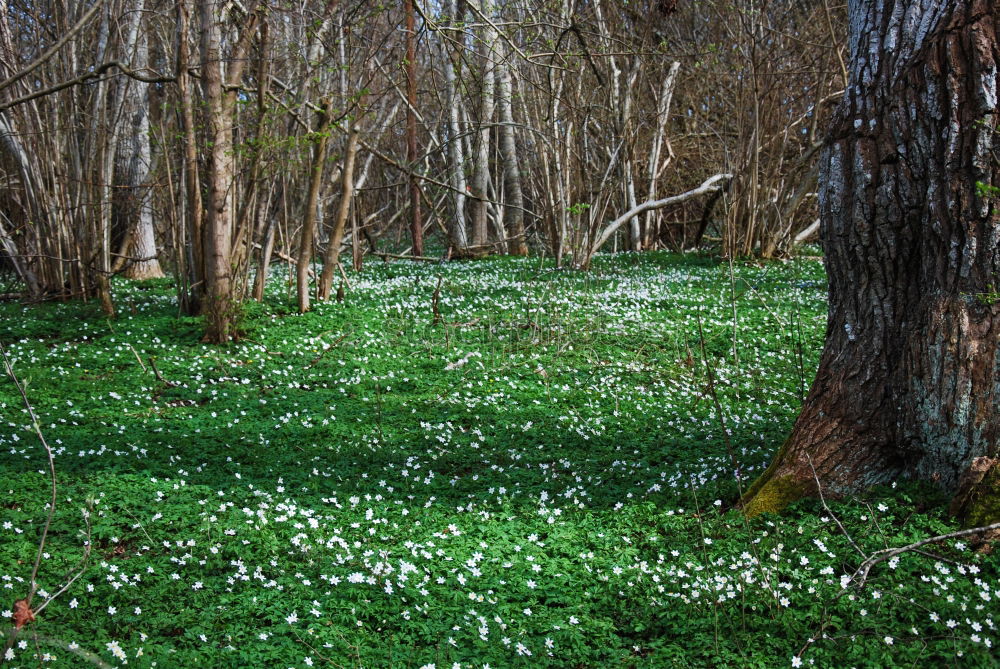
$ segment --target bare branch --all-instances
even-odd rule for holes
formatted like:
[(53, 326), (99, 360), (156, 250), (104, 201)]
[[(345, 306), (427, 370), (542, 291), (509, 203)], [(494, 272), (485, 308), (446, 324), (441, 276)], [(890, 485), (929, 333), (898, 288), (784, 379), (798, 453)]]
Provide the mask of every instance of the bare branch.
[(0, 91), (4, 90), (37, 69), (49, 60), (71, 39), (81, 31), (102, 6), (104, 0), (98, 0), (93, 5), (62, 38), (57, 41), (44, 53), (33, 62), (7, 79), (0, 83)]
[(879, 550), (861, 564), (850, 579), (850, 583), (860, 589), (864, 586), (870, 571), (875, 565), (906, 552), (913, 551), (925, 545), (968, 536), (984, 534), (996, 530), (1000, 530), (1000, 521), (989, 525), (966, 529), (931, 537), (897, 548)]
[(657, 209), (687, 201), (696, 197), (721, 190), (727, 182), (733, 178), (733, 174), (725, 173), (720, 173), (709, 178), (696, 188), (680, 194), (657, 200), (648, 200), (632, 208), (609, 223), (605, 227), (590, 249), (590, 253), (596, 253), (614, 234), (621, 226), (633, 218), (647, 211)]

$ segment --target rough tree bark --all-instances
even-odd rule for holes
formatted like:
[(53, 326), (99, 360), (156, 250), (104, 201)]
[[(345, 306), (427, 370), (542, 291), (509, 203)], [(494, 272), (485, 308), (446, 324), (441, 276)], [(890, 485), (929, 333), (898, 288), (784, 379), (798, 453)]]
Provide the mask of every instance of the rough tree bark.
[(829, 313), (825, 346), (817, 376), (790, 437), (769, 468), (744, 497), (747, 512), (775, 511), (798, 497), (816, 493), (813, 468), (824, 492), (842, 495), (905, 477), (934, 482), (957, 499), (952, 509), (968, 524), (982, 524), (999, 519), (997, 454), (1000, 443), (1000, 298), (1000, 216), (990, 190), (1000, 185), (998, 83), (1000, 8), (993, 0), (853, 0), (849, 3), (851, 56), (850, 82), (824, 149), (820, 177), (821, 231), (829, 279)]

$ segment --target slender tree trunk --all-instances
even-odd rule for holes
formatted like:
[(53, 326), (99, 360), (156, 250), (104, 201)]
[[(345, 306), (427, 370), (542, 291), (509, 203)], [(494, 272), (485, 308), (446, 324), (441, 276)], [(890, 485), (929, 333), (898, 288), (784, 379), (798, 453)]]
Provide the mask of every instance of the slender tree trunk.
[(271, 216), (265, 211), (266, 221), (256, 274), (252, 291), (252, 298), (258, 302), (263, 302), (267, 279), (271, 258), (273, 253), (275, 240), (276, 222), (275, 217)]
[(520, 164), (518, 158), (515, 137), (515, 128), (512, 107), (512, 77), (508, 60), (497, 64), (496, 76), (498, 111), (500, 123), (499, 138), (499, 146), (504, 172), (505, 207), (506, 229), (510, 238), (509, 244), (510, 254), (522, 256), (529, 254), (525, 237), (524, 216), (524, 205), (521, 185)]
[[(132, 130), (118, 135), (115, 160), (115, 191), (113, 199), (113, 213), (118, 233), (124, 235), (125, 241), (121, 246), (123, 258), (114, 264), (124, 266), (123, 276), (135, 279), (159, 278), (164, 276), (157, 257), (150, 191), (147, 181), (151, 163), (148, 92), (146, 84), (125, 78), (120, 81), (121, 111), (123, 119)], [(127, 13), (126, 47), (132, 69), (142, 71), (148, 66), (147, 33), (140, 27), (145, 8), (145, 0), (135, 0)]]
[(306, 200), (304, 220), (301, 229), (296, 267), (296, 279), (298, 308), (300, 313), (308, 311), (310, 305), (309, 288), (310, 265), (313, 257), (313, 249), (317, 218), (317, 209), (330, 130), (329, 126), (330, 120), (329, 101), (324, 101), (313, 146), (313, 155), (310, 172), (309, 188)]
[(413, 251), (415, 255), (423, 255), (423, 230), (420, 185), (418, 177), (412, 172), (416, 167), (418, 156), (416, 107), (418, 103), (416, 85), (416, 36), (414, 0), (405, 0), (406, 22), (406, 54), (407, 99), (408, 103), (406, 121), (407, 149), (407, 162), (411, 172), (408, 178), (411, 221), (410, 226)]
[[(112, 185), (115, 151), (120, 130), (117, 115), (118, 108), (116, 92), (111, 90), (110, 82), (102, 81), (97, 84), (91, 102), (90, 125), (88, 129), (85, 156), (90, 157), (89, 165), (96, 167), (89, 174), (93, 206), (90, 212), (91, 232), (88, 238), (92, 278), (88, 282), (94, 289), (103, 313), (108, 317), (114, 318), (115, 313), (110, 284), (111, 211)], [(97, 42), (97, 61), (102, 61), (110, 55), (110, 36), (111, 26), (110, 7), (103, 12)]]
[[(472, 194), (476, 199), (472, 207), (472, 246), (483, 247), (488, 243), (488, 194), (490, 175), (489, 165), (491, 128), (494, 112), (494, 92), (492, 70), (493, 66), (494, 46), (496, 39), (495, 31), (489, 24), (483, 23), (481, 40), (483, 54), (482, 61), (482, 84), (478, 139), (475, 161)], [(475, 3), (486, 16), (491, 15), (491, 8), (486, 0), (469, 0)]]
[[(30, 211), (34, 201), (33, 188), (34, 177), (27, 154), (18, 138), (19, 134), (15, 129), (13, 119), (5, 112), (0, 112), (0, 154), (4, 154), (12, 161), (21, 180), (25, 208)], [(7, 213), (3, 213), (0, 219), (0, 247), (8, 256), (18, 277), (25, 283), (29, 297), (39, 297), (42, 292), (37, 276), (31, 267), (30, 261), (22, 258), (24, 251), (13, 234), (14, 226), (6, 227)], [(10, 29), (8, 5), (7, 0), (0, 0), (0, 80), (5, 80), (16, 73), (14, 68), (17, 58)]]
[[(631, 160), (624, 160), (623, 167), (625, 178), (625, 188), (626, 204), (630, 210), (636, 207), (637, 203), (633, 173), (633, 165)], [(639, 217), (636, 216), (629, 220), (629, 249), (636, 252), (644, 250), (642, 244), (643, 238)]]
[[(657, 114), (656, 129), (647, 161), (647, 200), (655, 199), (657, 191), (656, 184), (663, 169), (671, 157), (668, 143), (668, 153), (666, 161), (661, 159), (662, 147), (666, 139), (666, 131), (676, 78), (680, 68), (680, 63), (675, 61), (664, 78), (657, 104)], [(656, 238), (655, 229), (659, 219), (658, 212), (652, 211), (645, 216), (646, 240), (647, 245)]]
[[(350, 130), (345, 151), (344, 165), (342, 172), (342, 192), (335, 221), (331, 230), (319, 286), (318, 296), (319, 300), (328, 300), (331, 294), (334, 269), (339, 263), (339, 255), (340, 247), (343, 241), (346, 223), (351, 207), (354, 191), (354, 170), (360, 138), (359, 128), (355, 125)], [(352, 233), (352, 243), (356, 249), (359, 242)]]
[(798, 496), (816, 493), (813, 469), (826, 493), (842, 494), (904, 478), (931, 481), (957, 497), (955, 509), (970, 523), (995, 522), (1000, 475), (996, 467), (1000, 436), (1000, 300), (996, 288), (1000, 274), (1000, 219), (996, 200), (985, 191), (1000, 186), (1000, 111), (997, 104), (1000, 8), (993, 0), (856, 0), (850, 4), (851, 78), (821, 159), (821, 231), (829, 279), (830, 306), (825, 347), (815, 381), (789, 439), (768, 470), (745, 496), (747, 512), (774, 511)]
[(268, 18), (265, 14), (259, 22), (259, 38), (257, 42), (256, 79), (258, 83), (256, 111), (257, 116), (253, 134), (253, 144), (250, 150), (249, 167), (241, 169), (246, 184), (239, 204), (235, 228), (232, 267), (237, 278), (237, 296), (241, 300), (248, 281), (253, 245), (258, 240), (263, 229), (274, 182), (264, 176), (270, 154), (268, 149), (270, 132), (267, 101), (270, 88), (270, 68), (273, 57)]
[(203, 206), (198, 159), (198, 150), (191, 78), (189, 72), (189, 12), (187, 0), (177, 0), (177, 84), (180, 100), (184, 156), (184, 200), (186, 207), (187, 234), (191, 245), (191, 261), (188, 266), (191, 276), (186, 278), (189, 288), (181, 298), (181, 310), (191, 315), (200, 312), (205, 292), (205, 256), (203, 246)]
[[(454, 190), (453, 194), (454, 210), (450, 231), (451, 241), (460, 256), (468, 245), (465, 215), (466, 183), (464, 168), (464, 156), (460, 117), (461, 97), (458, 92), (456, 80), (461, 80), (461, 58), (458, 53), (453, 60), (446, 45), (442, 44), (441, 49), (445, 72), (446, 94), (449, 115), (448, 134), (449, 166), (450, 182)], [(458, 21), (458, 0), (450, 0), (450, 10), (453, 21)]]

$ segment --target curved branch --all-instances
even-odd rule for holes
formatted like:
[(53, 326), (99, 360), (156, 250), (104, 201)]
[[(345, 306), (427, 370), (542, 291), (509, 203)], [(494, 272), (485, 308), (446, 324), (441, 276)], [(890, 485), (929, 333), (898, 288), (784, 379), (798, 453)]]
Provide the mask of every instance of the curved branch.
[(70, 87), (101, 77), (104, 73), (113, 68), (117, 68), (123, 74), (138, 81), (146, 83), (160, 83), (176, 81), (176, 76), (145, 76), (118, 61), (112, 61), (100, 65), (91, 70), (71, 79), (64, 81), (4, 103), (0, 104), (0, 112), (4, 111), (13, 107), (51, 94)]
[(720, 173), (709, 178), (696, 188), (680, 194), (657, 200), (649, 200), (637, 205), (609, 223), (604, 229), (591, 247), (590, 254), (596, 253), (614, 234), (621, 226), (633, 218), (647, 211), (653, 210), (680, 203), (699, 196), (721, 190), (734, 176), (728, 173)]

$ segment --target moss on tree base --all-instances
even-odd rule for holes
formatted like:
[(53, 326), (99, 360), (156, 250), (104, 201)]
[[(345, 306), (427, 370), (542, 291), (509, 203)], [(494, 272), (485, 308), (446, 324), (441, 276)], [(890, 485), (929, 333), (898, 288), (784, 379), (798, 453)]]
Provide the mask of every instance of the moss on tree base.
[(786, 475), (767, 479), (745, 502), (743, 508), (746, 515), (751, 517), (764, 513), (779, 513), (790, 504), (804, 497), (807, 493), (807, 486), (800, 482), (790, 475)]
[[(1000, 461), (989, 458), (978, 458), (973, 464), (965, 481), (952, 505), (952, 513), (960, 517), (963, 527), (979, 527), (1000, 522)], [(977, 476), (977, 465), (985, 470)]]
[(743, 496), (740, 503), (745, 514), (750, 517), (765, 513), (779, 513), (790, 504), (804, 497), (808, 492), (807, 486), (791, 475), (776, 476), (777, 471), (783, 462), (789, 448), (790, 438), (780, 448), (766, 471), (754, 482)]

